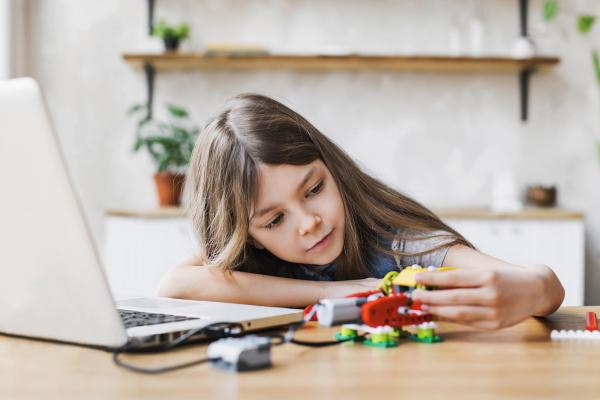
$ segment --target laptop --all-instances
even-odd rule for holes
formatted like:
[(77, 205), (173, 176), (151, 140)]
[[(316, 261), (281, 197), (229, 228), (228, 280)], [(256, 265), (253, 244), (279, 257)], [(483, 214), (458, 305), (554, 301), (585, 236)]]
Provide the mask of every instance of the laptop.
[(195, 330), (216, 322), (238, 322), (248, 332), (302, 321), (303, 311), (295, 309), (164, 298), (138, 298), (114, 302), (101, 261), (74, 190), (58, 140), (54, 133), (40, 88), (32, 78), (0, 81), (0, 235), (0, 333), (113, 349), (129, 346), (148, 347), (163, 344), (190, 330)]

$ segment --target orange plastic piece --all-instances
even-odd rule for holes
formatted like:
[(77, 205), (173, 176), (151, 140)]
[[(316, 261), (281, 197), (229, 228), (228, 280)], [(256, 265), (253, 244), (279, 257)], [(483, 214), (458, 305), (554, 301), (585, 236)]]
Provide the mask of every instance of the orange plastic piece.
[(421, 302), (414, 300), (413, 301), (410, 307), (411, 310), (416, 310), (420, 311), (421, 309)]
[[(314, 306), (315, 305), (308, 305), (304, 310), (304, 317), (306, 317), (312, 310)], [(314, 313), (311, 318), (310, 321), (318, 321), (317, 317), (317, 313)]]
[(598, 330), (598, 327), (597, 316), (595, 312), (587, 312), (586, 325), (586, 329), (589, 331), (594, 331)]
[(374, 327), (388, 325), (386, 326), (399, 327), (420, 324), (424, 322), (432, 321), (434, 315), (430, 314), (413, 312), (400, 313), (399, 309), (404, 308), (408, 308), (409, 299), (404, 293), (399, 293), (386, 296), (364, 304), (361, 310), (361, 317), (363, 324)]
[(378, 290), (373, 290), (362, 292), (351, 294), (344, 297), (349, 298), (367, 297), (373, 294), (377, 294), (381, 293), (381, 291), (377, 289)]

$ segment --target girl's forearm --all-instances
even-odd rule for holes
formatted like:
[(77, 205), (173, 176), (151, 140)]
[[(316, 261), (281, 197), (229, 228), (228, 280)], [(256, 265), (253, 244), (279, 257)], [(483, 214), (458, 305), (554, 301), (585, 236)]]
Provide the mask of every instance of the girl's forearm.
[(550, 314), (558, 309), (564, 300), (565, 292), (563, 287), (553, 270), (547, 266), (543, 265), (535, 265), (530, 267), (529, 267), (538, 274), (542, 283), (542, 292), (539, 297), (542, 300), (536, 309), (533, 315), (536, 316), (544, 316)]
[(318, 302), (321, 298), (330, 297), (330, 294), (337, 294), (349, 293), (355, 288), (351, 287), (344, 289), (344, 282), (333, 282), (313, 281), (290, 279), (243, 272), (233, 272), (229, 274), (221, 270), (204, 266), (181, 266), (173, 269), (161, 282), (159, 292), (160, 296), (200, 300), (285, 307), (301, 307)]

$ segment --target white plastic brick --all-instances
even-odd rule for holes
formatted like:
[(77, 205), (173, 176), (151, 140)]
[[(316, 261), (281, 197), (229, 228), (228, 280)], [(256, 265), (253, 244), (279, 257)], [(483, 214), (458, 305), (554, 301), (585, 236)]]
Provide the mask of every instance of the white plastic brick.
[(595, 331), (579, 330), (552, 330), (550, 336), (552, 340), (558, 340), (556, 341), (565, 340), (600, 340), (600, 331), (596, 330)]

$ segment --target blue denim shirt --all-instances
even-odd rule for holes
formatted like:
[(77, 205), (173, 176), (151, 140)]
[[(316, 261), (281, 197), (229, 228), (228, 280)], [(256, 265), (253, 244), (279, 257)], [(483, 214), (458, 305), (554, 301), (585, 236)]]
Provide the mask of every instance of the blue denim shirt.
[[(279, 259), (266, 250), (256, 250), (257, 267), (252, 270), (243, 268), (239, 270), (250, 272), (295, 279), (329, 281), (335, 280), (335, 263), (319, 266), (293, 263)], [(439, 267), (443, 264), (444, 259), (449, 247), (444, 247), (422, 255), (395, 257), (384, 254), (377, 254), (368, 261), (368, 267), (371, 272), (371, 277), (382, 278), (390, 271), (398, 271), (406, 266), (415, 264)], [(393, 250), (409, 253), (417, 253), (442, 244), (448, 244), (454, 240), (445, 232), (440, 231), (427, 234), (413, 234), (411, 239), (396, 240), (388, 244)], [(419, 236), (430, 236), (432, 235), (446, 235), (424, 239), (419, 239)]]

